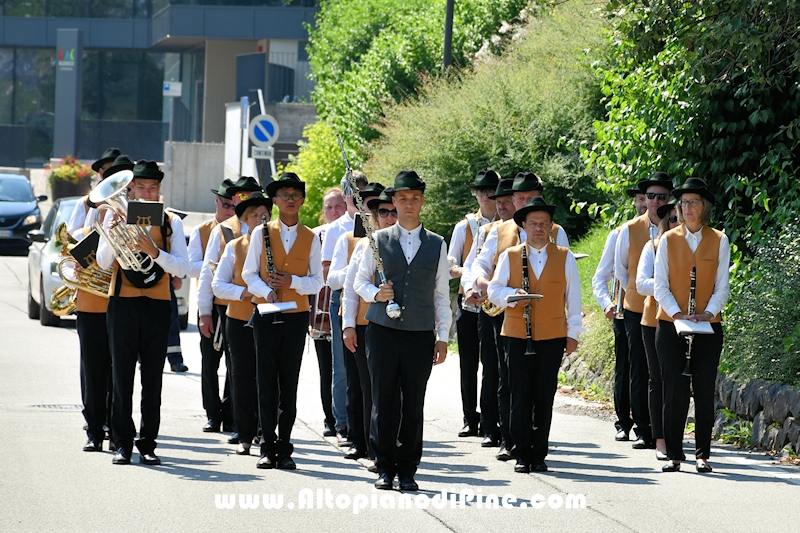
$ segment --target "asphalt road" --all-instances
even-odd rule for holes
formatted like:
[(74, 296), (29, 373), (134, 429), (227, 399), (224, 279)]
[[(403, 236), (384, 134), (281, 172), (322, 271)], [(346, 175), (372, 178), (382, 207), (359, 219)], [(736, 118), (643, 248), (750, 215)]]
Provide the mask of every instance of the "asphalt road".
[[(110, 453), (85, 453), (78, 376), (79, 356), (77, 335), (72, 320), (58, 328), (46, 328), (26, 317), (26, 257), (0, 257), (0, 531), (321, 531), (554, 531), (577, 530), (600, 532), (746, 531), (795, 529), (800, 517), (800, 469), (775, 464), (766, 457), (715, 444), (712, 457), (713, 474), (698, 475), (689, 462), (681, 473), (662, 474), (652, 451), (633, 451), (628, 443), (613, 442), (614, 428), (608, 421), (582, 414), (581, 401), (559, 395), (551, 436), (550, 473), (521, 475), (513, 473), (513, 464), (494, 460), (495, 449), (480, 449), (478, 438), (457, 438), (461, 424), (457, 355), (434, 369), (429, 384), (426, 405), (424, 455), (417, 477), (422, 491), (412, 498), (372, 489), (375, 476), (359, 463), (344, 460), (333, 439), (323, 439), (316, 359), (310, 341), (301, 371), (298, 416), (293, 435), (298, 471), (256, 470), (256, 457), (236, 456), (225, 435), (201, 433), (204, 417), (201, 409), (199, 335), (194, 324), (181, 337), (189, 374), (165, 373), (158, 453), (165, 464), (159, 467), (139, 466), (136, 452), (132, 466), (112, 466)], [(501, 505), (493, 509), (473, 501), (462, 507), (456, 498), (469, 491), (483, 495), (497, 495)]]

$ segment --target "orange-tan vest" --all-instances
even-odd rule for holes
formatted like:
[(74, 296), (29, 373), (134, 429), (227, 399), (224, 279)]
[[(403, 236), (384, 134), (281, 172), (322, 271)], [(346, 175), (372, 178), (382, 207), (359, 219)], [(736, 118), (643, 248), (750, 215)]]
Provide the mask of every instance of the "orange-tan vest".
[[(233, 248), (234, 256), (234, 265), (231, 283), (238, 286), (247, 287), (242, 277), (242, 271), (249, 247), (250, 239), (250, 234), (233, 239), (229, 244)], [(244, 301), (229, 300), (226, 313), (227, 316), (238, 320), (249, 321), (256, 306), (248, 299)]]
[(202, 249), (204, 254), (212, 231), (217, 225), (216, 219), (213, 218), (197, 226), (201, 242)]
[[(171, 300), (170, 283), (170, 274), (165, 272), (159, 281), (153, 287), (147, 288), (139, 288), (134, 286), (122, 272), (118, 262), (115, 262), (109, 292), (110, 296), (114, 294), (118, 277), (120, 280), (120, 286), (119, 297), (128, 298), (140, 297), (142, 296), (157, 300)], [(162, 237), (161, 226), (152, 225), (149, 232), (154, 242), (160, 247), (162, 244)], [(163, 245), (167, 251), (171, 248), (170, 243), (171, 237), (167, 236)], [(171, 226), (173, 215), (167, 211), (168, 222)]]
[[(686, 228), (683, 224), (664, 234), (663, 238), (667, 239), (670, 291), (677, 301), (682, 313), (687, 314), (691, 287), (690, 274), (692, 267), (696, 266), (696, 273), (695, 314), (703, 313), (714, 291), (717, 271), (719, 263), (719, 249), (722, 232), (706, 226), (702, 227), (702, 240), (693, 254), (686, 239)], [(658, 320), (673, 321), (672, 317), (668, 316), (662, 306), (657, 315)], [(719, 312), (710, 322), (720, 322), (721, 318)]]
[[(273, 258), (276, 269), (281, 272), (299, 276), (308, 276), (309, 261), (313, 239), (317, 237), (313, 232), (301, 223), (298, 224), (296, 241), (287, 255), (284, 249), (280, 233), (280, 219), (268, 223), (268, 228)], [(285, 302), (294, 301), (297, 305), (297, 309), (285, 312), (290, 313), (306, 312), (310, 310), (308, 295), (300, 295), (293, 289), (275, 289), (278, 302)], [(266, 250), (262, 248), (260, 273), (262, 280), (266, 281), (269, 277), (267, 267)], [(264, 298), (254, 298), (254, 304), (267, 303)]]
[[(358, 268), (358, 265), (350, 265), (350, 261), (355, 250), (359, 243), (363, 242), (362, 247), (366, 249), (369, 245), (366, 237), (361, 238), (355, 237), (353, 232), (347, 232), (346, 236), (348, 240), (348, 256), (347, 260), (349, 267), (347, 268)], [(369, 303), (364, 300), (363, 298), (359, 297), (359, 303), (356, 320), (356, 325), (365, 326), (370, 322), (366, 319), (366, 313), (369, 307)], [(343, 306), (340, 306), (339, 315), (343, 316)]]
[[(223, 225), (232, 230), (233, 234), (231, 241), (242, 236), (241, 231), (241, 225), (239, 219), (235, 216), (234, 216), (215, 226), (217, 231), (220, 233), (219, 243), (220, 245), (219, 256), (221, 259), (225, 247), (228, 242), (226, 239), (226, 233), (221, 229)], [(214, 304), (223, 306), (227, 306), (229, 302), (226, 300), (221, 299), (215, 296), (214, 299)]]
[[(547, 260), (538, 281), (529, 263), (529, 292), (541, 294), (543, 298), (531, 300), (532, 339), (537, 340), (546, 340), (567, 337), (566, 302), (566, 284), (565, 266), (568, 249), (549, 242), (547, 246)], [(523, 315), (525, 306), (520, 302), (514, 307), (506, 308), (501, 334), (508, 337), (526, 339), (526, 322)], [(514, 288), (522, 288), (522, 248), (525, 243), (508, 249), (508, 256), (510, 272), (508, 286)]]
[(629, 241), (628, 260), (628, 284), (625, 288), (624, 309), (643, 314), (645, 297), (637, 292), (635, 282), (636, 274), (639, 260), (643, 249), (646, 243), (650, 240), (649, 229), (650, 222), (647, 212), (643, 215), (639, 216), (628, 222)]
[(76, 307), (78, 312), (95, 313), (107, 313), (108, 298), (101, 297), (86, 291), (79, 289), (77, 294)]
[[(657, 320), (656, 316), (658, 309), (658, 304), (653, 296), (648, 296), (645, 298), (642, 318), (640, 324), (646, 327), (657, 327)], [(658, 238), (653, 243), (655, 247), (654, 254), (654, 261), (655, 259), (655, 250), (657, 250), (658, 244)]]

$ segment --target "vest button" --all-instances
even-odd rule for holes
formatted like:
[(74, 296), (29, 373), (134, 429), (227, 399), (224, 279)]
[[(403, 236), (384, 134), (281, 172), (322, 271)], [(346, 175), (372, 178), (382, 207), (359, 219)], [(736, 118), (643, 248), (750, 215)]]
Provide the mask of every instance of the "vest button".
[(402, 318), (400, 318), (401, 323), (404, 319)]
[(403, 305), (401, 309), (404, 310), (407, 308), (404, 306)]

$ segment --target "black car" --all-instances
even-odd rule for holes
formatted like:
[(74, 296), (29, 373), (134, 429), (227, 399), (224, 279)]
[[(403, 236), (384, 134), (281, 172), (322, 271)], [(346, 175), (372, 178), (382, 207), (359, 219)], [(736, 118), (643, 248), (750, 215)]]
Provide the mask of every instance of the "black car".
[(38, 202), (46, 200), (47, 196), (34, 196), (33, 191), (27, 177), (19, 175), (0, 173), (0, 245), (23, 245), (27, 246), (30, 242), (27, 237), (28, 231), (40, 228), (42, 220)]

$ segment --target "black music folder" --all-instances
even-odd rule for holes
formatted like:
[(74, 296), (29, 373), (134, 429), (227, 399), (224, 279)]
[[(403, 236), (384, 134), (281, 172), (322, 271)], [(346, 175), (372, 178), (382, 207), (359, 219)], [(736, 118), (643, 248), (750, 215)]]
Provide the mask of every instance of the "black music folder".
[(363, 220), (360, 214), (356, 214), (354, 221), (354, 237), (357, 238), (365, 237), (367, 235), (366, 230), (364, 226)]
[(126, 223), (141, 226), (161, 226), (164, 218), (164, 204), (160, 202), (132, 201), (128, 203), (128, 210)]
[(96, 253), (98, 246), (100, 236), (96, 230), (94, 230), (83, 239), (70, 250), (70, 255), (79, 263), (82, 268), (87, 268), (92, 264), (96, 262)]

